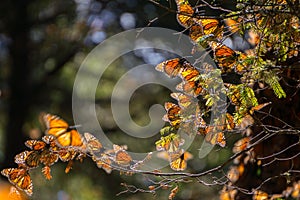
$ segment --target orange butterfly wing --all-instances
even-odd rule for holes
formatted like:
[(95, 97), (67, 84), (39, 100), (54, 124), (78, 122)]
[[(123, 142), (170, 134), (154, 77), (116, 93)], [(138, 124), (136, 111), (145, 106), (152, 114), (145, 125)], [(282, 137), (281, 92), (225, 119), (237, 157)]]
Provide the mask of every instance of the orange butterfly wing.
[(183, 158), (179, 158), (175, 160), (170, 163), (170, 166), (172, 170), (177, 171), (182, 171), (186, 169), (187, 168), (187, 164), (186, 160), (182, 159)]
[(46, 143), (44, 141), (34, 140), (27, 140), (25, 143), (25, 145), (29, 148), (33, 150), (41, 150), (45, 148), (46, 147)]
[(84, 136), (87, 142), (87, 145), (89, 149), (91, 152), (92, 153), (99, 152), (103, 152), (104, 149), (102, 144), (101, 143), (96, 137), (89, 133), (84, 133)]
[(231, 130), (235, 128), (235, 125), (234, 118), (231, 114), (227, 113), (226, 114), (225, 126), (227, 130)]
[(181, 155), (179, 154), (171, 154), (170, 159), (170, 165), (171, 169), (173, 169), (175, 171), (182, 171), (186, 169), (187, 167), (187, 160), (189, 160), (193, 158), (193, 155), (186, 151), (185, 152), (181, 151), (180, 153), (182, 153)]
[(193, 103), (195, 103), (193, 98), (190, 96), (186, 95), (182, 93), (171, 93), (170, 97), (171, 96), (173, 98), (177, 100), (178, 104), (181, 108), (186, 108)]
[(235, 143), (233, 149), (232, 148), (233, 153), (238, 153), (246, 149), (250, 143), (250, 137), (245, 137), (241, 139), (236, 142)]
[(228, 189), (225, 187), (224, 187), (221, 192), (220, 195), (220, 200), (235, 200), (235, 197), (237, 193), (237, 189)]
[(78, 131), (72, 128), (70, 128), (68, 124), (63, 120), (57, 116), (49, 114), (44, 115), (44, 120), (46, 124), (47, 128), (46, 132), (47, 134), (55, 136), (57, 141), (59, 145), (64, 146), (82, 146), (83, 144), (82, 138)]
[(50, 166), (54, 164), (56, 162), (57, 162), (59, 157), (58, 154), (52, 152), (48, 150), (44, 150), (41, 154), (40, 162), (44, 164), (46, 166)]
[(58, 155), (60, 160), (64, 162), (66, 162), (72, 160), (76, 157), (77, 153), (73, 150), (72, 149), (70, 150), (66, 149), (62, 149), (58, 151)]
[(205, 139), (205, 140), (213, 145), (217, 144), (222, 147), (225, 147), (226, 143), (225, 136), (223, 132), (222, 131), (218, 132), (215, 131), (213, 126), (210, 126), (205, 129), (206, 134)]
[(202, 19), (201, 22), (201, 24), (203, 28), (203, 33), (206, 35), (210, 34), (214, 34), (216, 31), (217, 30), (219, 29), (219, 21), (215, 19)]
[(168, 112), (166, 113), (168, 114), (164, 115), (163, 120), (170, 123), (173, 127), (177, 128), (179, 125), (181, 121), (180, 115), (181, 109), (178, 105), (175, 104), (170, 102), (166, 102), (165, 105), (165, 110)]
[(28, 195), (31, 196), (33, 192), (33, 186), (32, 181), (28, 173), (28, 171), (22, 168), (6, 168), (8, 169), (3, 169), (1, 172), (1, 174), (7, 177), (10, 182), (11, 183), (19, 189), (23, 191)]
[(186, 68), (191, 67), (191, 64), (184, 58), (173, 58), (175, 59), (168, 60), (161, 63), (157, 65), (155, 69), (158, 71), (163, 72), (168, 76), (168, 77), (173, 78), (177, 76)]
[(233, 71), (234, 67), (234, 66), (236, 63), (237, 55), (234, 50), (224, 45), (221, 46), (216, 48), (214, 54), (216, 61), (217, 59), (218, 64), (222, 69), (223, 72), (228, 72)]
[(132, 161), (132, 157), (124, 150), (119, 150), (121, 151), (116, 152), (115, 158), (115, 162), (120, 165), (124, 166), (128, 166), (130, 165)]
[(177, 8), (179, 13), (177, 15), (177, 20), (179, 24), (186, 28), (192, 25), (194, 20), (193, 19), (192, 17), (194, 13), (194, 11), (190, 4), (189, 5), (188, 1), (176, 1), (177, 4)]
[(23, 151), (15, 156), (15, 163), (20, 164), (25, 164), (27, 167), (32, 168), (37, 168), (40, 163), (40, 156), (39, 152), (35, 151)]
[(202, 86), (202, 81), (200, 77), (200, 72), (194, 67), (189, 67), (182, 71), (181, 76), (183, 82), (177, 85), (176, 89), (185, 93), (186, 94), (191, 95), (195, 97), (199, 96), (200, 94), (204, 94), (205, 92), (205, 91)]
[(229, 72), (234, 71), (239, 74), (240, 74), (246, 71), (246, 67), (248, 67), (242, 62), (247, 58), (246, 54), (236, 51), (235, 51), (232, 49), (223, 44), (216, 42), (211, 42), (209, 43), (214, 52), (214, 57), (216, 61), (217, 61), (219, 66), (222, 70), (222, 72)]
[(192, 40), (196, 42), (200, 42), (198, 41), (205, 36), (210, 37), (216, 37), (221, 38), (223, 34), (222, 33), (222, 27), (220, 27), (219, 21), (215, 19), (199, 19), (196, 21), (197, 23), (190, 27), (190, 32), (189, 34)]
[(102, 157), (99, 158), (93, 157), (94, 162), (95, 161), (98, 168), (101, 168), (106, 171), (106, 173), (110, 174), (112, 170), (112, 165), (111, 167), (112, 161), (108, 155), (104, 154), (103, 153)]

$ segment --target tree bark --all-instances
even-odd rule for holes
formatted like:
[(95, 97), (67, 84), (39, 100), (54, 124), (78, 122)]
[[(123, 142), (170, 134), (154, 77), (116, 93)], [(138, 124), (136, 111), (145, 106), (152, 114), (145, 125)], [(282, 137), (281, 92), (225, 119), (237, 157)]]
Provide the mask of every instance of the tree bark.
[(0, 165), (4, 167), (13, 166), (14, 156), (25, 148), (24, 143), (26, 137), (23, 128), (24, 123), (30, 107), (31, 96), (29, 96), (30, 85), (29, 81), (31, 76), (28, 55), (29, 51), (28, 47), (29, 37), (29, 32), (27, 8), (27, 1), (17, 0), (8, 2), (9, 7), (7, 9), (8, 15), (5, 25), (8, 32), (8, 36), (11, 40), (11, 45), (9, 46), (10, 60), (10, 73), (8, 82), (10, 94), (8, 98), (7, 107), (7, 122), (5, 132), (5, 156), (4, 163)]

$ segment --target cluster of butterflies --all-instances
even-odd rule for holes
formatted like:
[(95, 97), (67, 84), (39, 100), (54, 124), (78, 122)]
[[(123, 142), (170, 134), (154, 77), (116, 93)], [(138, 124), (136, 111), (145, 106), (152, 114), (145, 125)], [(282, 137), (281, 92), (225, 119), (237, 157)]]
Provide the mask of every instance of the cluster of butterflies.
[(156, 70), (165, 73), (169, 78), (179, 77), (183, 81), (175, 88), (180, 92), (171, 93), (171, 97), (177, 101), (177, 104), (170, 102), (165, 102), (165, 109), (167, 113), (163, 118), (163, 120), (169, 123), (173, 131), (180, 128), (188, 134), (194, 132), (204, 135), (207, 141), (214, 145), (217, 144), (223, 148), (226, 144), (224, 135), (224, 131), (229, 130), (233, 130), (237, 125), (241, 123), (241, 119), (247, 116), (248, 117), (257, 111), (270, 104), (268, 103), (258, 104), (256, 98), (252, 89), (244, 84), (237, 85), (231, 84), (225, 84), (225, 94), (229, 97), (231, 105), (235, 106), (236, 112), (234, 118), (230, 113), (222, 114), (214, 126), (207, 125), (203, 118), (209, 111), (209, 106), (199, 106), (197, 97), (200, 96), (204, 97), (208, 95), (208, 82), (214, 83), (207, 78), (213, 69), (210, 65), (205, 63), (203, 71), (195, 67), (188, 61), (184, 58), (173, 58), (175, 59), (168, 60), (161, 63), (156, 66)]
[[(239, 74), (243, 74), (250, 67), (247, 60), (246, 61), (247, 56), (246, 54), (232, 49), (221, 42), (223, 38), (223, 33), (224, 25), (218, 19), (212, 18), (204, 18), (196, 14), (193, 8), (189, 3), (188, 0), (176, 0), (178, 10), (177, 19), (180, 25), (189, 30), (189, 35), (191, 39), (196, 45), (200, 44), (205, 47), (209, 46), (213, 51), (214, 58), (223, 73), (234, 72)], [(226, 21), (229, 27), (236, 27), (237, 21), (230, 19)], [(235, 22), (234, 24), (231, 22)]]
[[(44, 114), (43, 117), (46, 127), (45, 136), (43, 136), (41, 140), (29, 140), (24, 143), (30, 150), (23, 151), (15, 156), (15, 162), (19, 166), (16, 168), (7, 168), (2, 170), (1, 174), (7, 177), (10, 183), (20, 191), (24, 191), (27, 195), (31, 196), (33, 192), (33, 186), (29, 171), (42, 165), (42, 172), (47, 180), (51, 179), (51, 166), (59, 160), (63, 162), (68, 162), (65, 172), (68, 173), (71, 169), (74, 160), (82, 161), (87, 156), (91, 157), (98, 167), (109, 173), (114, 169), (126, 171), (129, 169), (133, 170), (137, 170), (143, 163), (151, 157), (151, 151), (145, 159), (141, 160), (134, 160), (127, 151), (127, 146), (121, 146), (114, 144), (112, 148), (104, 148), (101, 142), (96, 137), (89, 133), (84, 133), (84, 137), (76, 130), (75, 126), (69, 126), (69, 124), (58, 116), (50, 114)], [(15, 189), (11, 191), (17, 191)]]
[[(204, 63), (202, 69), (194, 67), (189, 61), (184, 58), (175, 58), (162, 62), (156, 66), (156, 70), (164, 73), (170, 78), (178, 77), (183, 81), (175, 87), (179, 92), (170, 94), (177, 102), (177, 104), (170, 102), (165, 103), (166, 114), (162, 119), (171, 125), (160, 130), (162, 135), (167, 133), (170, 135), (164, 136), (156, 142), (157, 150), (163, 151), (166, 156), (162, 156), (169, 159), (170, 165), (173, 170), (180, 171), (186, 169), (186, 161), (191, 158), (188, 152), (184, 151), (181, 147), (184, 143), (177, 134), (173, 134), (180, 129), (189, 135), (192, 133), (200, 134), (205, 136), (205, 140), (213, 145), (217, 144), (222, 147), (225, 147), (226, 143), (224, 132), (232, 130), (241, 124), (245, 120), (250, 121), (250, 126), (253, 121), (251, 116), (254, 112), (260, 110), (271, 103), (258, 104), (252, 88), (244, 84), (235, 85), (233, 84), (225, 84), (225, 93), (229, 99), (231, 105), (235, 107), (235, 113), (231, 114), (230, 113), (222, 114), (216, 121), (214, 125), (208, 125), (204, 119), (210, 111), (207, 101), (205, 106), (200, 106), (198, 97), (207, 98), (209, 89), (208, 82), (214, 83), (213, 79), (208, 79), (210, 73), (215, 70), (210, 64)], [(197, 15), (192, 7), (187, 0), (176, 0), (178, 10), (177, 19), (181, 25), (189, 30), (190, 37), (196, 44), (205, 40), (207, 45), (213, 50), (214, 57), (222, 73), (234, 72), (238, 74), (244, 74), (250, 67), (247, 60), (247, 55), (241, 52), (236, 51), (219, 42), (223, 36), (223, 25), (216, 19), (201, 18)]]

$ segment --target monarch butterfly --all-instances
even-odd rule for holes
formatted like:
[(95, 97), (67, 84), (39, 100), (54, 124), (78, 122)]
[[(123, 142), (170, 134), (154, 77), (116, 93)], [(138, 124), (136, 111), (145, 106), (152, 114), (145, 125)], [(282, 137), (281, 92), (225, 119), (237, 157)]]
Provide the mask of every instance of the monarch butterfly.
[(235, 20), (231, 18), (226, 18), (228, 19), (224, 19), (226, 26), (227, 29), (228, 27), (229, 31), (232, 31), (230, 32), (234, 33), (240, 30), (239, 26), (241, 21), (242, 21), (242, 18), (238, 18), (238, 20)]
[(169, 153), (165, 151), (159, 152), (157, 155), (157, 157), (168, 161), (170, 166), (172, 170), (177, 171), (182, 171), (186, 169), (187, 167), (187, 161), (193, 158), (193, 156), (192, 154), (188, 152), (183, 150), (184, 149), (181, 149), (175, 153)]
[(227, 177), (230, 181), (230, 182), (234, 183), (235, 182), (239, 179), (239, 175), (238, 168), (235, 166), (231, 166), (231, 167), (227, 173)]
[(187, 0), (176, 0), (177, 8), (179, 13), (177, 15), (177, 20), (179, 24), (186, 28), (192, 25), (194, 20), (193, 19), (194, 10), (193, 9)]
[(74, 127), (70, 127), (67, 122), (55, 115), (47, 114), (43, 116), (47, 129), (46, 132), (47, 134), (55, 136), (57, 141), (59, 145), (63, 147), (70, 146), (80, 147), (83, 146), (83, 142), (82, 138), (80, 134)]
[(124, 150), (119, 150), (121, 151), (116, 152), (115, 157), (115, 162), (120, 165), (125, 166), (129, 166), (133, 161), (131, 156)]
[(180, 76), (182, 79), (183, 80), (189, 82), (196, 81), (200, 79), (200, 73), (196, 68), (192, 66), (192, 67), (185, 68), (185, 70), (181, 72)]
[(29, 168), (35, 168), (39, 166), (40, 162), (41, 155), (40, 154), (38, 151), (23, 151), (15, 156), (15, 163), (19, 164), (23, 164), (27, 166)]
[(205, 94), (206, 92), (202, 85), (204, 81), (201, 79), (199, 71), (196, 68), (192, 67), (193, 68), (188, 68), (183, 71), (180, 75), (183, 80), (183, 82), (178, 85), (177, 85), (176, 89), (185, 93), (192, 96), (196, 97), (200, 95), (201, 94)]
[(26, 146), (31, 149), (34, 150), (39, 151), (37, 150), (42, 150), (46, 147), (46, 143), (44, 141), (34, 140), (27, 140), (25, 143)]
[(19, 189), (23, 191), (28, 195), (31, 196), (33, 192), (33, 186), (32, 181), (27, 169), (21, 168), (6, 168), (1, 171), (1, 174), (7, 177), (8, 177), (9, 182), (11, 183)]
[(218, 130), (213, 126), (208, 126), (205, 130), (206, 133), (205, 140), (213, 145), (217, 144), (222, 147), (225, 147), (226, 143), (225, 137), (223, 132)]
[(229, 180), (233, 183), (237, 181), (242, 175), (243, 174), (245, 169), (244, 164), (241, 164), (237, 166), (232, 166), (228, 172), (227, 171), (227, 176)]
[(175, 59), (168, 60), (161, 63), (157, 65), (155, 69), (158, 71), (163, 72), (168, 76), (168, 77), (173, 78), (179, 75), (185, 68), (189, 68), (193, 66), (184, 58), (173, 58)]
[(227, 113), (226, 114), (225, 125), (223, 126), (225, 126), (227, 130), (231, 130), (235, 128), (235, 125), (234, 118), (231, 114)]
[(88, 149), (89, 149), (92, 154), (100, 152), (103, 152), (104, 150), (103, 145), (101, 143), (96, 137), (89, 133), (84, 133), (84, 136), (87, 142)]
[(161, 140), (157, 141), (156, 144), (156, 149), (159, 151), (165, 151), (169, 153), (174, 153), (179, 151), (179, 147), (183, 145), (184, 143), (184, 139), (181, 138), (173, 133), (165, 137), (162, 137)]
[[(52, 154), (57, 154), (59, 159), (64, 162), (66, 162), (72, 160), (76, 157), (77, 153), (74, 148), (69, 148), (61, 147), (57, 146), (56, 140), (55, 140), (54, 136), (50, 135), (47, 135), (42, 138), (44, 142), (50, 145), (48, 152), (49, 154), (49, 150)], [(47, 159), (48, 158), (43, 157), (43, 161), (46, 163), (50, 161), (47, 161)], [(51, 155), (48, 159), (53, 160), (57, 159), (56, 158), (56, 156), (53, 156), (53, 159), (51, 159)]]
[(71, 149), (61, 149), (58, 151), (59, 159), (63, 162), (65, 162), (75, 159), (75, 158), (77, 154), (77, 152)]
[(203, 89), (197, 80), (197, 82), (192, 81), (188, 82), (184, 81), (182, 82), (176, 86), (176, 90), (181, 91), (188, 95), (195, 97), (199, 96), (201, 93)]
[(223, 132), (214, 133), (214, 134), (210, 132), (210, 133), (207, 134), (206, 137), (205, 137), (208, 142), (209, 142), (213, 145), (217, 144), (222, 147), (225, 147), (226, 143), (225, 137)]
[(247, 56), (244, 54), (240, 52), (235, 51), (232, 49), (223, 44), (217, 42), (211, 41), (213, 42), (209, 42), (211, 48), (213, 49), (214, 53), (214, 57), (220, 67), (224, 73), (229, 72), (235, 71), (237, 73), (241, 73), (245, 72), (246, 66), (244, 66), (241, 62), (240, 64), (240, 60), (244, 60)]
[(55, 137), (52, 135), (46, 135), (42, 137), (43, 142), (44, 142), (50, 146), (52, 148), (54, 148), (54, 151), (56, 147), (57, 149), (57, 145), (55, 141)]
[(186, 169), (187, 167), (187, 161), (193, 158), (193, 155), (190, 153), (186, 151), (181, 151), (180, 154), (170, 154), (170, 165), (171, 169), (172, 169), (176, 171), (182, 171)]
[(199, 126), (204, 127), (206, 124), (202, 117), (203, 113), (202, 113), (199, 105), (197, 101), (198, 101), (197, 99), (191, 96), (186, 95), (182, 93), (171, 93), (171, 97), (177, 100), (178, 104), (183, 111), (182, 110), (182, 115), (186, 115), (186, 112), (189, 116), (187, 117), (190, 119), (192, 115), (196, 126)]
[(177, 100), (178, 104), (181, 108), (186, 108), (192, 104), (192, 103), (196, 103), (194, 99), (195, 98), (193, 98), (190, 96), (186, 95), (182, 93), (171, 93), (170, 96), (176, 100)]
[(192, 25), (189, 30), (189, 35), (192, 40), (193, 41), (197, 43), (202, 42), (202, 40), (206, 40), (209, 38), (216, 38), (221, 39), (223, 35), (222, 29), (223, 31), (223, 29), (218, 20), (214, 19), (199, 19), (196, 24)]
[(98, 168), (102, 168), (105, 172), (106, 170), (106, 173), (110, 174), (112, 170), (112, 165), (111, 167), (112, 161), (112, 159), (106, 154), (102, 154), (102, 156), (98, 158), (99, 157), (94, 157), (93, 155), (93, 160), (95, 161)]
[(233, 153), (238, 153), (246, 149), (250, 142), (250, 137), (245, 137), (241, 139), (236, 142), (235, 143), (233, 149), (232, 148)]
[(40, 162), (46, 166), (50, 166), (54, 164), (56, 162), (57, 162), (59, 157), (58, 154), (55, 153), (47, 149), (43, 151), (42, 150), (40, 157)]
[(210, 42), (212, 50), (213, 48), (214, 53), (214, 57), (218, 63), (223, 72), (229, 72), (233, 71), (234, 67), (235, 63), (236, 65), (237, 56), (236, 52), (230, 48), (223, 44), (221, 44), (214, 42)]
[(132, 157), (128, 154), (124, 148), (124, 147), (114, 144), (113, 145), (113, 149), (115, 154), (114, 159), (117, 164), (121, 165), (126, 166), (130, 165), (133, 160), (132, 161)]
[(170, 125), (176, 128), (178, 128), (179, 125), (181, 121), (180, 112), (181, 114), (181, 108), (177, 105), (173, 103), (169, 102), (166, 102), (164, 107), (167, 112), (163, 117), (163, 120), (170, 123)]

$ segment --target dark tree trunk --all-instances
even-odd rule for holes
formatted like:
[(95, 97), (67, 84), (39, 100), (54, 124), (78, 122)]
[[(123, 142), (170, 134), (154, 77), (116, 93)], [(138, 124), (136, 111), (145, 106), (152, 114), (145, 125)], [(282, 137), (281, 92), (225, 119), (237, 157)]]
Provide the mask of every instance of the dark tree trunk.
[(18, 0), (8, 2), (9, 7), (7, 8), (8, 16), (6, 23), (6, 29), (11, 40), (10, 51), (10, 74), (8, 82), (9, 84), (10, 93), (7, 104), (7, 108), (8, 114), (7, 118), (5, 144), (5, 158), (4, 163), (0, 166), (6, 167), (13, 166), (14, 156), (26, 147), (24, 147), (24, 142), (26, 138), (23, 127), (29, 109), (31, 98), (29, 94), (30, 86), (29, 82), (30, 74), (30, 68), (28, 60), (29, 48), (28, 50), (29, 36), (29, 31), (27, 9), (27, 1)]

